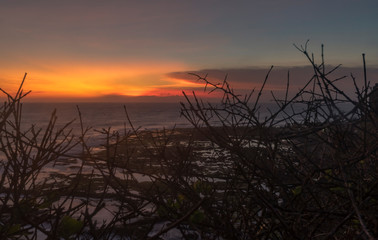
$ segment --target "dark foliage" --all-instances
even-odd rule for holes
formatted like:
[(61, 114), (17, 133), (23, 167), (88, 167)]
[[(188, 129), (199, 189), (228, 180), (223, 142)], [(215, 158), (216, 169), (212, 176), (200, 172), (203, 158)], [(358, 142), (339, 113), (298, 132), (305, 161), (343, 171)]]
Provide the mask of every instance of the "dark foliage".
[[(193, 129), (178, 129), (142, 131), (132, 125), (125, 108), (125, 119), (130, 127), (121, 132), (110, 128), (98, 130), (104, 137), (103, 152), (94, 152), (86, 143), (88, 128), (81, 122), (81, 136), (73, 136), (69, 123), (62, 128), (57, 128), (55, 112), (51, 117), (49, 125), (43, 128), (22, 126), (22, 100), (27, 94), (22, 92), (22, 83), (16, 95), (12, 96), (3, 91), (7, 99), (0, 109), (0, 172), (0, 239), (159, 239), (174, 231), (184, 239), (373, 239), (378, 236), (377, 115), (377, 88), (371, 88), (366, 76), (361, 85), (354, 77), (334, 77), (338, 67), (327, 70), (322, 50), (320, 64), (308, 53), (307, 44), (298, 48), (313, 67), (313, 75), (295, 95), (289, 96), (290, 80), (289, 73), (287, 80), (287, 93), (284, 99), (278, 99), (271, 93), (276, 106), (268, 115), (260, 116), (264, 104), (259, 101), (273, 67), (268, 72), (261, 88), (245, 96), (238, 95), (227, 82), (215, 83), (208, 81), (206, 76), (197, 76), (205, 85), (205, 92), (220, 92), (223, 96), (218, 104), (211, 104), (184, 93), (187, 100), (182, 106), (182, 114), (192, 125)], [(343, 81), (353, 81), (355, 88), (355, 96), (348, 96), (342, 89)], [(68, 174), (59, 173), (59, 166), (70, 166), (71, 163), (77, 167)], [(72, 154), (70, 150), (81, 145), (81, 154)]]

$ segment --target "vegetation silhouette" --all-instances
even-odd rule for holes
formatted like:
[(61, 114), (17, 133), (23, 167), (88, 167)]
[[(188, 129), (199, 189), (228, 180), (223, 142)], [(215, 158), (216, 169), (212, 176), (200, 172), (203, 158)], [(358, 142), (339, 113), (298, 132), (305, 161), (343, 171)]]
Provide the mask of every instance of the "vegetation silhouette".
[[(291, 97), (289, 93), (290, 77), (288, 73), (286, 93), (284, 99), (278, 99), (271, 93), (277, 108), (261, 118), (260, 111), (264, 106), (260, 99), (273, 66), (268, 72), (260, 89), (254, 89), (247, 95), (238, 95), (227, 82), (227, 77), (221, 84), (207, 81), (207, 76), (195, 76), (205, 84), (204, 90), (210, 93), (221, 92), (222, 96), (218, 105), (204, 102), (193, 92), (191, 96), (184, 92), (187, 101), (182, 103), (181, 113), (194, 127), (189, 129), (162, 129), (154, 131), (143, 131), (134, 126), (125, 107), (125, 128), (121, 131), (114, 131), (110, 128), (97, 130), (104, 138), (103, 150), (95, 153), (87, 143), (87, 135), (91, 128), (85, 126), (78, 107), (78, 115), (81, 125), (81, 136), (74, 136), (69, 123), (60, 128), (56, 127), (56, 113), (52, 113), (48, 127), (41, 128), (35, 125), (25, 128), (22, 124), (22, 100), (28, 95), (22, 89), (26, 74), (15, 97), (2, 90), (7, 99), (0, 109), (0, 202), (0, 239), (163, 239), (173, 235), (183, 239), (349, 239), (353, 238), (372, 239), (378, 236), (377, 115), (377, 88), (372, 88), (367, 78), (364, 58), (365, 77), (362, 85), (353, 77), (334, 77), (339, 66), (327, 70), (322, 46), (320, 63), (309, 53), (307, 43), (303, 46), (296, 46), (313, 67), (313, 76)], [(342, 88), (344, 81), (353, 81), (355, 88), (355, 96), (347, 95)], [(73, 154), (71, 149), (81, 146), (81, 154)], [(73, 165), (77, 166), (66, 173), (60, 170)]]

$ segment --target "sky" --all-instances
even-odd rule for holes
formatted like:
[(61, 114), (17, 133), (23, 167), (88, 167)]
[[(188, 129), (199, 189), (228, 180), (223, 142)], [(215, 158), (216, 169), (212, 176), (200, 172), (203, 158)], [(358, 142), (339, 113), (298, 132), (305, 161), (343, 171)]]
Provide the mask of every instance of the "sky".
[(378, 79), (378, 0), (266, 0), (262, 1), (196, 0), (189, 1), (169, 0), (108, 0), (67, 0), (63, 1), (53, 0), (0, 0), (0, 88), (10, 93), (15, 91), (27, 72), (24, 90), (33, 90), (27, 99), (31, 101), (122, 101), (136, 99), (140, 101), (153, 98), (172, 101), (183, 95), (182, 91), (203, 93), (203, 84), (187, 73), (208, 74), (211, 80), (219, 81), (228, 73), (228, 79), (235, 89), (245, 90), (260, 87), (268, 70), (273, 64), (272, 80), (267, 83), (267, 90), (282, 91), (286, 85), (286, 76), (289, 69), (294, 79), (294, 89), (304, 83), (311, 74), (307, 59), (293, 45), (304, 45), (308, 39), (309, 51), (320, 57), (321, 44), (324, 44), (326, 63), (330, 65), (342, 64), (341, 74), (347, 74), (355, 70), (358, 77), (361, 73), (362, 59), (361, 54), (365, 52), (372, 83)]

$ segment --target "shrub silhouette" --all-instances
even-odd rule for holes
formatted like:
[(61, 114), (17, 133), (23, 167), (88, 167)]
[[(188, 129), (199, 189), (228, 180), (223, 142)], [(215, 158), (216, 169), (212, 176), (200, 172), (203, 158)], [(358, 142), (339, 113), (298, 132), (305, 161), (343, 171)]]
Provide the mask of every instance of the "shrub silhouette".
[[(195, 127), (221, 148), (223, 153), (230, 153), (232, 166), (224, 177), (225, 186), (220, 197), (211, 198), (211, 203), (203, 206), (214, 231), (228, 239), (301, 239), (356, 238), (373, 239), (377, 234), (376, 209), (377, 191), (377, 116), (368, 100), (376, 98), (376, 91), (371, 92), (365, 75), (364, 85), (360, 90), (356, 80), (352, 77), (355, 88), (356, 96), (348, 96), (341, 88), (340, 78), (331, 79), (331, 75), (338, 67), (327, 70), (323, 58), (318, 65), (308, 51), (307, 44), (298, 48), (309, 61), (314, 70), (313, 77), (290, 99), (287, 91), (285, 99), (278, 99), (271, 93), (279, 109), (263, 120), (259, 118), (259, 100), (269, 73), (254, 101), (250, 102), (255, 93), (244, 96), (237, 95), (227, 83), (214, 84), (205, 77), (196, 76), (209, 87), (209, 91), (219, 91), (224, 94), (221, 103), (217, 106), (201, 102), (194, 93), (192, 99), (187, 96), (187, 103), (183, 105), (183, 114)], [(215, 119), (222, 123), (220, 129), (212, 125)], [(345, 112), (343, 107), (348, 104), (351, 110)]]
[[(298, 47), (313, 67), (313, 76), (291, 97), (289, 78), (284, 99), (279, 99), (272, 93), (277, 108), (264, 118), (258, 114), (263, 105), (260, 100), (273, 67), (269, 70), (260, 90), (245, 96), (237, 95), (226, 80), (219, 84), (208, 81), (207, 77), (196, 75), (205, 85), (208, 92), (221, 92), (222, 96), (218, 104), (211, 104), (184, 93), (186, 100), (182, 105), (181, 114), (193, 125), (191, 129), (164, 129), (153, 131), (142, 131), (133, 125), (125, 108), (125, 119), (130, 125), (122, 131), (114, 131), (110, 128), (97, 130), (104, 137), (103, 152), (92, 152), (86, 141), (88, 132), (93, 130), (85, 126), (78, 107), (78, 115), (81, 125), (81, 136), (73, 136), (69, 123), (61, 128), (56, 128), (56, 116), (53, 111), (49, 125), (43, 130), (34, 125), (28, 128), (21, 126), (23, 98), (28, 94), (22, 91), (23, 81), (14, 97), (3, 91), (8, 100), (1, 106), (0, 131), (1, 182), (0, 187), (0, 239), (163, 239), (169, 231), (175, 231), (182, 239), (343, 239), (350, 238), (373, 239), (378, 235), (377, 147), (377, 136), (376, 88), (372, 89), (365, 75), (362, 87), (352, 75), (350, 79), (332, 78), (338, 67), (327, 70), (322, 51), (320, 63), (309, 53), (306, 45)], [(75, 173), (45, 175), (47, 170), (73, 161), (80, 166)], [(342, 90), (343, 81), (354, 82), (355, 96), (348, 95)], [(81, 145), (81, 154), (73, 154), (70, 150)], [(140, 176), (150, 181), (139, 181)], [(106, 222), (100, 217), (106, 214)], [(84, 169), (92, 169), (89, 174)]]

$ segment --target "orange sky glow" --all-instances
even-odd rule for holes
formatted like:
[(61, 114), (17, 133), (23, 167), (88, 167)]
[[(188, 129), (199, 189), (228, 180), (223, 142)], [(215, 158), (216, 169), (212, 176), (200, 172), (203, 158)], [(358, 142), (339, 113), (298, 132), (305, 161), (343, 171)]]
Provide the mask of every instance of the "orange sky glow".
[[(307, 58), (292, 45), (302, 46), (309, 40), (309, 50), (319, 60), (321, 43), (325, 46), (326, 64), (335, 66), (341, 64), (350, 68), (344, 70), (348, 76), (357, 69), (361, 69), (361, 53), (366, 53), (367, 64), (375, 68), (369, 72), (372, 80), (377, 74), (378, 53), (377, 49), (378, 33), (376, 26), (378, 1), (369, 0), (364, 4), (353, 0), (328, 1), (324, 0), (316, 1), (245, 1), (236, 3), (232, 1), (185, 1), (109, 1), (92, 0), (74, 1), (70, 0), (60, 1), (37, 0), (33, 1), (3, 1), (0, 10), (0, 88), (12, 94), (17, 90), (25, 72), (28, 74), (24, 86), (25, 91), (32, 91), (26, 101), (122, 101), (133, 98), (157, 99), (183, 97), (182, 91), (189, 93), (195, 91), (198, 96), (208, 96), (203, 90), (205, 84), (187, 73), (207, 74), (214, 83), (221, 82), (227, 73), (232, 88), (243, 93), (260, 87), (271, 65), (284, 67), (273, 70), (271, 77), (266, 85), (266, 90), (282, 92), (286, 86), (286, 75), (289, 68), (308, 66)], [(312, 69), (299, 68), (292, 70), (294, 92), (310, 76)], [(322, 12), (322, 19), (317, 15)], [(342, 12), (339, 6), (342, 1)]]
[[(25, 91), (33, 90), (28, 96), (29, 100), (49, 98), (68, 98), (72, 97), (85, 99), (95, 97), (112, 95), (117, 96), (169, 96), (182, 95), (181, 90), (190, 89), (202, 88), (204, 84), (183, 79), (175, 79), (166, 75), (166, 73), (173, 69), (178, 70), (185, 69), (185, 67), (175, 63), (167, 64), (156, 64), (149, 63), (110, 65), (101, 63), (86, 66), (82, 66), (66, 64), (56, 64), (53, 66), (46, 66), (33, 69), (29, 69), (26, 80), (23, 87)], [(12, 81), (4, 81), (1, 88), (10, 93), (14, 93), (18, 88), (18, 84), (21, 83), (23, 75), (17, 73), (17, 69), (7, 68), (7, 71), (3, 70), (0, 74), (9, 78)]]

